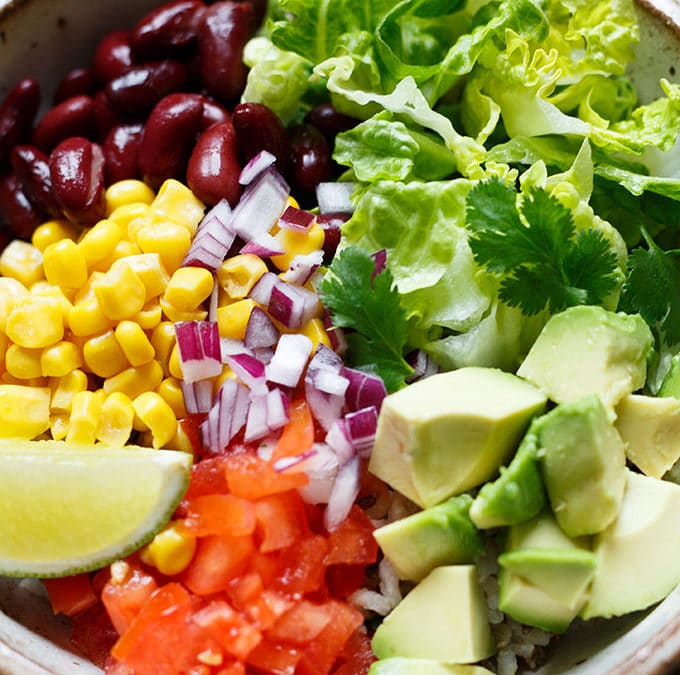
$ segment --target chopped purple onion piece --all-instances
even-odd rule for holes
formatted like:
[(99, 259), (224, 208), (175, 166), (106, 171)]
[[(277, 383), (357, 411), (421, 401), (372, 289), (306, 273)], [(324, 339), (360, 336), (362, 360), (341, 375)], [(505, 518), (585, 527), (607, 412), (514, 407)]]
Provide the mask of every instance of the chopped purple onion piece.
[(378, 412), (387, 393), (385, 386), (382, 380), (379, 376), (343, 366), (340, 373), (349, 380), (349, 386), (346, 393), (346, 402), (350, 411), (355, 411), (371, 406), (375, 406)]
[(245, 424), (250, 403), (250, 397), (249, 390), (244, 386), (231, 379), (226, 379), (215, 396), (215, 400), (206, 420), (200, 426), (203, 442), (213, 453), (218, 454), (224, 452), (229, 443)]
[(217, 376), (222, 373), (222, 367), (220, 341), (217, 322), (211, 321), (186, 321), (175, 323), (175, 330), (183, 379), (188, 383)]
[(207, 380), (201, 380), (191, 383), (181, 380), (181, 386), (186, 409), (189, 414), (205, 413), (209, 411), (212, 405), (213, 393), (213, 381)]
[(327, 504), (330, 498), (335, 478), (339, 468), (337, 456), (328, 445), (320, 443), (315, 443), (309, 456), (298, 466), (308, 475), (309, 482), (298, 490), (304, 502), (311, 504)]
[(315, 220), (315, 216), (311, 212), (297, 208), (293, 206), (289, 205), (284, 211), (279, 220), (279, 226), (283, 229), (287, 229), (299, 232), (308, 232)]
[(214, 272), (222, 263), (235, 238), (236, 234), (230, 225), (232, 210), (227, 200), (223, 199), (214, 206), (203, 218), (199, 224), (188, 252), (180, 266), (201, 266)]
[(341, 466), (335, 479), (324, 515), (324, 522), (328, 531), (333, 531), (346, 519), (359, 493), (360, 487), (360, 458), (356, 456)]
[(293, 257), (288, 269), (281, 277), (284, 281), (302, 286), (307, 283), (323, 262), (323, 250), (317, 250), (305, 255), (299, 254)]
[(304, 335), (291, 333), (281, 335), (272, 359), (265, 369), (267, 379), (271, 382), (289, 387), (294, 387), (298, 384), (307, 363), (312, 347), (312, 341)]
[(257, 306), (254, 306), (251, 312), (247, 323), (244, 342), (246, 347), (250, 349), (256, 349), (264, 347), (271, 347), (278, 341), (279, 335), (279, 331), (264, 310)]
[(316, 192), (317, 202), (319, 206), (319, 210), (321, 214), (330, 213), (353, 213), (354, 207), (351, 202), (351, 197), (356, 187), (356, 183), (352, 182), (322, 182), (317, 185)]
[(254, 180), (265, 170), (274, 165), (276, 158), (273, 154), (265, 150), (262, 150), (251, 158), (243, 168), (239, 176), (239, 183), (245, 186), (249, 184)]
[(234, 354), (226, 355), (224, 360), (229, 365), (240, 380), (249, 387), (252, 392), (259, 393), (267, 391), (265, 372), (265, 365), (258, 359), (254, 355), (242, 352)]

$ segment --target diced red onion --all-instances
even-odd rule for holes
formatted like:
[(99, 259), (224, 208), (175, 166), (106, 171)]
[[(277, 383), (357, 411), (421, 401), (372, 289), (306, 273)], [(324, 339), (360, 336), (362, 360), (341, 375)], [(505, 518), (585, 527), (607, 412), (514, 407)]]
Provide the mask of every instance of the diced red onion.
[(407, 382), (411, 383), (421, 379), (423, 379), (439, 372), (439, 366), (424, 350), (416, 350), (407, 357), (407, 360), (413, 368), (413, 372), (411, 376), (407, 378)]
[(353, 182), (322, 182), (317, 185), (316, 192), (317, 202), (319, 206), (319, 210), (321, 214), (330, 213), (353, 213), (354, 207), (351, 202), (351, 196), (357, 184)]
[(253, 353), (265, 366), (270, 362), (272, 358), (274, 353), (272, 348), (268, 347), (258, 347), (253, 349)]
[(262, 258), (276, 256), (285, 253), (285, 248), (279, 239), (266, 232), (259, 234), (248, 242), (238, 251), (242, 254), (253, 254)]
[(305, 233), (308, 232), (315, 220), (315, 216), (311, 212), (289, 205), (284, 211), (278, 222), (281, 228)]
[(317, 250), (305, 255), (299, 254), (294, 256), (287, 271), (282, 275), (282, 279), (286, 282), (296, 284), (301, 286), (305, 284), (319, 268), (323, 261), (324, 254), (322, 250)]
[(322, 318), (325, 329), (332, 347), (335, 352), (340, 355), (344, 354), (347, 348), (347, 343), (342, 329), (333, 325), (330, 315), (327, 309), (325, 307), (322, 314)]
[(332, 350), (321, 343), (309, 363), (305, 377), (305, 395), (312, 414), (325, 430), (329, 431), (335, 422), (341, 415), (345, 401), (345, 393), (350, 381), (339, 373), (343, 365), (341, 358)]
[(244, 341), (234, 338), (221, 337), (220, 339), (222, 359), (224, 364), (226, 361), (226, 357), (235, 354), (245, 353), (254, 355), (254, 352), (245, 345)]
[(277, 275), (272, 272), (265, 272), (251, 289), (249, 293), (249, 297), (264, 307), (268, 306), (273, 288), (280, 282), (280, 280)]
[(209, 299), (208, 314), (208, 321), (217, 321), (217, 312), (219, 301), (219, 295), (220, 289), (219, 284), (215, 283)]
[(290, 421), (289, 406), (289, 400), (282, 390), (275, 388), (268, 392), (266, 401), (267, 421), (267, 426), (271, 432), (276, 431), (286, 425)]
[(248, 411), (244, 436), (244, 442), (250, 442), (260, 439), (269, 434), (269, 429), (267, 423), (267, 416), (266, 393), (263, 393), (256, 396), (251, 396), (250, 406)]
[(275, 461), (273, 465), (274, 470), (278, 472), (283, 472), (295, 467), (298, 467), (317, 453), (316, 449), (312, 449), (300, 454), (291, 456), (283, 457)]
[(249, 184), (265, 170), (272, 166), (276, 161), (276, 157), (271, 153), (265, 150), (262, 150), (251, 158), (243, 168), (239, 176), (239, 183), (244, 186)]
[(175, 323), (175, 330), (183, 379), (189, 383), (219, 375), (222, 371), (220, 340), (217, 322), (211, 321), (185, 321)]
[(387, 252), (384, 248), (375, 252), (372, 256), (374, 263), (374, 271), (372, 277), (372, 279), (379, 274), (385, 269), (387, 261)]
[(232, 379), (226, 379), (223, 383), (215, 396), (215, 401), (206, 419), (200, 426), (204, 445), (214, 453), (223, 453), (231, 440), (241, 429), (245, 424), (250, 403), (249, 389)]
[(335, 478), (339, 468), (338, 458), (330, 447), (321, 443), (315, 443), (312, 448), (312, 453), (300, 464), (296, 466), (297, 470), (304, 470), (310, 481), (304, 486), (297, 489), (305, 502), (311, 504), (327, 504), (330, 498)]
[(356, 453), (351, 441), (349, 434), (348, 426), (345, 419), (340, 416), (331, 426), (325, 438), (325, 442), (335, 453), (338, 459), (339, 464), (343, 464), (351, 459)]
[(187, 254), (180, 266), (199, 266), (204, 267), (214, 272), (222, 263), (235, 238), (236, 234), (230, 225), (232, 217), (232, 210), (227, 200), (223, 199), (214, 206), (203, 218), (199, 224)]
[(279, 336), (279, 331), (264, 310), (257, 306), (254, 306), (251, 312), (247, 323), (244, 342), (246, 347), (250, 349), (256, 349), (264, 347), (270, 347), (277, 343)]
[(229, 365), (240, 380), (249, 387), (252, 392), (259, 393), (267, 391), (265, 372), (265, 365), (258, 359), (253, 354), (243, 353), (229, 354), (224, 357), (225, 362)]
[(341, 371), (342, 375), (348, 378), (349, 384), (346, 394), (346, 402), (350, 411), (356, 411), (369, 406), (375, 406), (378, 412), (387, 393), (385, 386), (382, 380), (379, 376), (350, 368), (343, 367)]
[(344, 418), (345, 428), (351, 444), (357, 454), (362, 457), (366, 457), (370, 455), (375, 439), (377, 427), (378, 414), (375, 406), (372, 405), (354, 412), (347, 413)]
[(212, 405), (213, 391), (213, 381), (207, 380), (201, 380), (191, 383), (181, 380), (181, 386), (186, 409), (189, 414), (204, 413), (209, 411)]
[(291, 329), (299, 329), (307, 323), (318, 314), (320, 305), (318, 296), (308, 289), (285, 282), (277, 278), (278, 282), (272, 289), (267, 309), (272, 318), (279, 321)]
[(312, 373), (318, 370), (330, 370), (334, 372), (339, 373), (343, 366), (342, 358), (333, 350), (322, 343), (320, 343), (311, 360), (310, 359), (309, 369)]
[(359, 493), (360, 487), (360, 457), (355, 456), (340, 467), (334, 482), (324, 515), (324, 523), (328, 531), (333, 531), (346, 519)]
[(307, 364), (312, 347), (312, 341), (304, 335), (292, 333), (281, 335), (273, 356), (270, 362), (265, 368), (266, 376), (269, 381), (289, 387), (296, 387)]

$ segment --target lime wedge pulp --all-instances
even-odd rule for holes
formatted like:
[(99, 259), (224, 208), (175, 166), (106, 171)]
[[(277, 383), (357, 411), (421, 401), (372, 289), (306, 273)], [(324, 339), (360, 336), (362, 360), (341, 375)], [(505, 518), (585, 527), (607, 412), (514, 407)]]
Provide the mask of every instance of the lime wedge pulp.
[(0, 439), (0, 575), (49, 577), (69, 575), (100, 568), (138, 549), (166, 524), (186, 490), (193, 458), (186, 453), (172, 450), (158, 450), (136, 446), (116, 447), (68, 445), (61, 441), (29, 441), (18, 439)]

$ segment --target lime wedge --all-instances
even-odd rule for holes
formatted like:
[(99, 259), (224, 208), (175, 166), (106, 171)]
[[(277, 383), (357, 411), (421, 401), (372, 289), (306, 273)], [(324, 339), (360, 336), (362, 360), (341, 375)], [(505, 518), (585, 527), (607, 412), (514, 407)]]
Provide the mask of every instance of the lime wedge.
[(145, 448), (137, 446), (115, 447), (69, 445), (61, 441), (34, 441), (2, 439), (0, 443), (0, 575), (49, 577), (70, 575), (99, 568), (138, 549), (166, 524), (187, 489), (192, 461), (191, 456), (183, 452)]

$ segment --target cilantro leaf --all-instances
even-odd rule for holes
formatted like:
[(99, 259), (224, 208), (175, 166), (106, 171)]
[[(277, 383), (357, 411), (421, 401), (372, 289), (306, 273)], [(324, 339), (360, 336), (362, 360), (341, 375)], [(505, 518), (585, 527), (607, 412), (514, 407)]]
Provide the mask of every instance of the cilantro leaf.
[(648, 325), (659, 328), (667, 344), (672, 347), (680, 344), (680, 300), (676, 292), (680, 285), (680, 250), (665, 251), (655, 244), (643, 227), (642, 234), (648, 246), (647, 250), (639, 246), (629, 254), (627, 277), (623, 285), (619, 309), (629, 313), (639, 313)]
[(320, 286), (320, 294), (323, 304), (329, 309), (334, 325), (354, 330), (346, 335), (348, 346), (347, 358), (350, 365), (369, 370), (381, 376), (389, 393), (405, 385), (405, 379), (414, 372), (402, 356), (407, 338), (407, 315), (400, 303), (399, 293), (394, 286), (391, 272), (386, 268), (376, 275), (374, 259), (368, 253), (357, 247), (348, 247), (336, 255)]
[(519, 202), (517, 192), (497, 179), (478, 183), (468, 194), (466, 215), (471, 247), (476, 261), (490, 273), (501, 277), (499, 297), (509, 305), (518, 308), (526, 315), (535, 315), (548, 306), (552, 313), (577, 304), (600, 304), (605, 297), (616, 288), (618, 281), (616, 254), (602, 233), (594, 229), (585, 229), (577, 232), (571, 211), (544, 190), (536, 189)]

